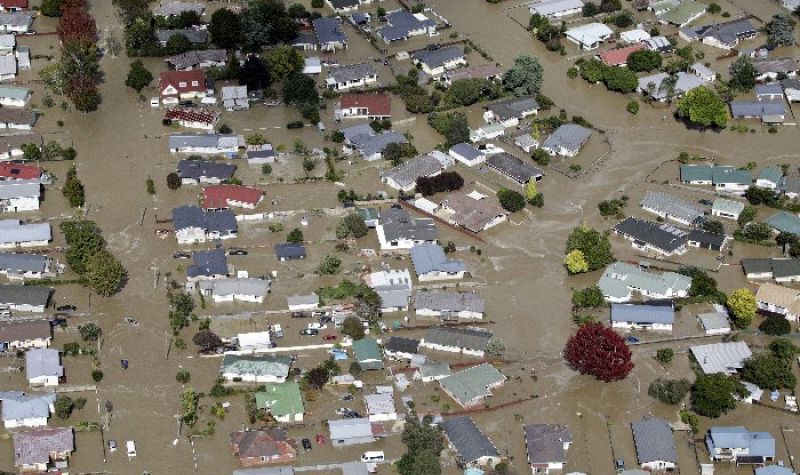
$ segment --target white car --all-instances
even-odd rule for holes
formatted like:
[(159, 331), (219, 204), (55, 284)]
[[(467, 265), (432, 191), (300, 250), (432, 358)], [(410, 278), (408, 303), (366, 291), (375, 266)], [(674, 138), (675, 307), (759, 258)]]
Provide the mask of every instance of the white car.
[(111, 439), (113, 440), (108, 440), (108, 446), (109, 452), (116, 452), (117, 448), (117, 444), (115, 440)]
[(150, 100), (150, 106), (153, 108), (159, 108), (160, 106), (160, 99), (157, 97), (152, 97)]
[(326, 329), (328, 325), (317, 322), (312, 322), (307, 325), (307, 328), (319, 330)]
[(136, 457), (137, 455), (135, 443), (135, 441), (134, 441), (128, 440), (130, 441), (126, 441), (126, 445), (127, 453), (128, 457)]

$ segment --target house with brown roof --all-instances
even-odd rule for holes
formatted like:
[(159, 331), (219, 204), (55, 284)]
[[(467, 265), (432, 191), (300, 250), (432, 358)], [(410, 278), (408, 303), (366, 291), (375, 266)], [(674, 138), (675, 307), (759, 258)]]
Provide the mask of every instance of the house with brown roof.
[(164, 103), (176, 103), (180, 100), (185, 99), (203, 98), (206, 94), (205, 73), (201, 70), (191, 70), (187, 71), (169, 71), (161, 72), (159, 82), (159, 87), (160, 95)]
[(60, 469), (67, 469), (70, 455), (74, 450), (74, 436), (72, 428), (45, 428), (13, 433), (14, 465), (23, 472), (46, 472), (50, 466)]
[(447, 221), (454, 225), (459, 226), (476, 233), (495, 226), (507, 220), (508, 212), (502, 208), (495, 199), (487, 197), (477, 199), (473, 197), (473, 194), (468, 194), (458, 191), (451, 193), (444, 198), (441, 203), (442, 209), (449, 214)]
[(782, 316), (791, 321), (797, 321), (800, 316), (800, 291), (770, 283), (764, 283), (759, 288), (755, 296), (758, 306), (759, 311), (763, 313)]
[(243, 466), (248, 467), (277, 463), (293, 463), (297, 454), (292, 442), (287, 438), (284, 430), (278, 429), (271, 430), (239, 431), (230, 433), (230, 440), (234, 455), (238, 457)]
[(335, 108), (335, 118), (338, 120), (344, 118), (370, 119), (372, 120), (391, 119), (391, 97), (387, 94), (345, 94), (340, 99)]
[(203, 188), (203, 208), (207, 210), (217, 210), (235, 207), (250, 209), (255, 209), (263, 198), (264, 192), (257, 188), (239, 185), (221, 184)]
[(52, 329), (49, 321), (44, 319), (37, 319), (39, 320), (0, 321), (0, 353), (8, 351), (14, 351), (19, 349), (36, 348), (47, 348), (51, 342), (52, 338)]
[(176, 124), (186, 128), (192, 128), (203, 129), (208, 131), (212, 131), (220, 116), (219, 113), (211, 110), (203, 109), (195, 110), (191, 109), (175, 108), (167, 111), (164, 118), (164, 125)]
[(625, 66), (630, 55), (635, 52), (644, 49), (645, 45), (642, 43), (636, 43), (629, 46), (608, 50), (598, 55), (598, 58), (605, 64), (609, 66)]

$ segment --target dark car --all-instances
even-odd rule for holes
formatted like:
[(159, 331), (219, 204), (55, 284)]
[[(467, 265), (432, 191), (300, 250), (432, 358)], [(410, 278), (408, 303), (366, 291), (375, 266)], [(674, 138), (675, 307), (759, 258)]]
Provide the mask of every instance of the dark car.
[(173, 254), (173, 258), (178, 259), (188, 259), (192, 258), (191, 253), (186, 252), (182, 252), (178, 251), (180, 252), (176, 252)]
[(320, 316), (319, 318), (319, 322), (322, 323), (328, 323), (333, 321), (333, 318), (330, 316)]
[(73, 312), (77, 310), (76, 306), (72, 305), (64, 305), (56, 307), (56, 311), (61, 312)]
[(341, 400), (346, 401), (350, 401), (354, 399), (353, 395), (351, 394), (346, 394), (340, 398)]
[(302, 444), (303, 448), (307, 451), (312, 449), (312, 445), (309, 439), (308, 438), (304, 438), (303, 440), (302, 438)]
[(700, 201), (699, 199), (699, 203), (706, 206), (713, 206), (713, 202), (710, 200), (705, 199), (701, 199)]
[(300, 335), (309, 336), (315, 336), (319, 334), (319, 330), (310, 328), (306, 328), (299, 331)]
[(361, 418), (361, 416), (358, 412), (354, 411), (349, 411), (347, 412), (346, 412), (342, 415), (346, 418)]
[(248, 255), (248, 251), (243, 249), (232, 249), (228, 251), (228, 255), (235, 256), (244, 256)]
[(629, 336), (625, 338), (626, 343), (631, 344), (639, 344), (640, 342), (639, 338), (638, 338), (634, 336)]

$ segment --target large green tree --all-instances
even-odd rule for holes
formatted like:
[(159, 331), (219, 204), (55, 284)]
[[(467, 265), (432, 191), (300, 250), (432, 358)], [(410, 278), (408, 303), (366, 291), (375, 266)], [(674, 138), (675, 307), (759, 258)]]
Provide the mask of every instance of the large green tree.
[(426, 417), (421, 421), (413, 410), (407, 418), (402, 435), (402, 441), (407, 446), (407, 451), (396, 464), (397, 471), (402, 475), (441, 475), (441, 468), (439, 457), (443, 449), (443, 441), (441, 433), (437, 426), (430, 425), (431, 417)]
[(778, 357), (771, 353), (760, 353), (753, 356), (746, 361), (741, 372), (741, 376), (743, 380), (754, 384), (761, 388), (770, 390), (787, 388), (792, 390), (796, 385), (797, 381), (792, 369), (792, 364), (791, 360), (783, 359)]
[(728, 118), (728, 111), (726, 103), (716, 94), (706, 87), (698, 87), (689, 91), (679, 100), (677, 110), (677, 116), (691, 123), (704, 127), (716, 127), (721, 128), (726, 126)]
[(246, 46), (253, 51), (257, 51), (262, 47), (293, 39), (297, 36), (297, 23), (289, 16), (284, 2), (280, 0), (248, 0), (246, 6), (241, 15), (242, 28)]
[(752, 291), (746, 288), (741, 288), (733, 291), (728, 297), (727, 305), (732, 314), (734, 324), (739, 328), (745, 328), (750, 325), (757, 310), (757, 302)]
[(101, 250), (89, 258), (86, 265), (87, 271), (85, 276), (90, 288), (100, 295), (106, 297), (113, 295), (122, 287), (125, 277), (125, 271), (122, 265), (111, 253), (106, 250)]
[(503, 83), (507, 90), (511, 90), (515, 96), (535, 95), (540, 91), (543, 81), (543, 69), (539, 62), (535, 57), (528, 55), (521, 55), (516, 57), (513, 64), (505, 74), (503, 78)]
[(749, 56), (745, 55), (736, 59), (730, 66), (730, 77), (729, 86), (733, 89), (738, 91), (745, 92), (752, 90), (755, 85), (755, 80), (758, 73)]
[(643, 50), (635, 51), (628, 56), (627, 61), (627, 67), (631, 70), (635, 72), (652, 71), (660, 68), (662, 64), (662, 57), (660, 53), (655, 51), (645, 49)]
[(584, 225), (573, 229), (567, 240), (565, 253), (568, 254), (575, 250), (580, 250), (587, 262), (589, 271), (597, 270), (613, 262), (614, 258), (608, 233), (601, 233)]
[(234, 49), (242, 40), (242, 27), (241, 20), (238, 14), (226, 8), (221, 8), (213, 13), (211, 17), (211, 21), (208, 27), (212, 42), (219, 47), (225, 49)]
[(693, 411), (702, 416), (715, 418), (735, 408), (736, 402), (736, 397), (742, 397), (745, 393), (745, 388), (736, 378), (723, 374), (699, 375), (691, 389), (691, 406)]
[(144, 88), (150, 85), (153, 80), (153, 74), (146, 68), (141, 60), (136, 60), (131, 64), (125, 83), (125, 85), (133, 89), (138, 93)]
[(281, 46), (268, 51), (265, 56), (265, 60), (269, 70), (273, 77), (277, 80), (283, 80), (293, 74), (303, 72), (305, 61), (301, 53), (296, 49), (290, 46)]
[(765, 25), (765, 29), (767, 36), (768, 45), (773, 46), (781, 46), (794, 44), (794, 28), (796, 24), (795, 20), (785, 13), (781, 13), (773, 16), (771, 20)]

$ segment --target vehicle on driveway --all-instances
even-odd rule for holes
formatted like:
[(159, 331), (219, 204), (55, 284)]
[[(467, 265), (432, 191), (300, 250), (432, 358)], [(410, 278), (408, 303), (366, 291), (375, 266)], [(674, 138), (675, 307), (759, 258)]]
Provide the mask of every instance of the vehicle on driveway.
[(178, 259), (188, 259), (192, 258), (191, 253), (178, 251), (174, 253), (173, 254), (173, 258)]
[(323, 340), (328, 341), (333, 341), (337, 340), (337, 336), (332, 334), (328, 334), (330, 335), (325, 335), (323, 336)]
[(307, 328), (300, 330), (300, 335), (307, 336), (315, 336), (319, 334), (319, 330), (310, 328)]
[(326, 327), (328, 326), (318, 322), (312, 322), (307, 325), (307, 328), (311, 329), (315, 329), (319, 330), (328, 328)]
[(109, 452), (116, 452), (117, 448), (117, 444), (115, 440), (112, 439), (107, 442)]
[(352, 409), (344, 407), (341, 407), (336, 410), (336, 414), (339, 415), (343, 415), (350, 412), (353, 412)]
[(248, 255), (248, 251), (243, 249), (230, 249), (227, 253), (228, 255), (233, 256), (244, 256)]
[(319, 432), (316, 436), (316, 441), (318, 445), (325, 445), (326, 441), (326, 439), (324, 435), (320, 433)]
[(638, 338), (634, 336), (629, 336), (625, 338), (625, 342), (629, 344), (639, 344), (640, 342), (639, 338)]
[(310, 440), (307, 438), (303, 438), (302, 440), (302, 444), (303, 448), (307, 451), (312, 449), (312, 446)]
[(62, 312), (73, 312), (77, 310), (76, 306), (67, 304), (67, 305), (58, 306), (55, 311)]

